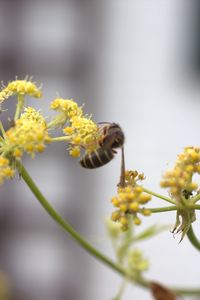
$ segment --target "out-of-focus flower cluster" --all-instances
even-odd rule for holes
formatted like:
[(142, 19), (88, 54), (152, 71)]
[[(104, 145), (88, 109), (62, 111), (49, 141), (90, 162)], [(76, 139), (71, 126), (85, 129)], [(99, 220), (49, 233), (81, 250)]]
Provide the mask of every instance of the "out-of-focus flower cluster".
[(197, 183), (193, 182), (193, 176), (195, 173), (200, 174), (200, 147), (186, 147), (182, 153), (178, 155), (178, 157), (174, 167), (171, 171), (167, 171), (163, 176), (163, 180), (161, 182), (161, 187), (168, 188), (171, 195), (174, 200), (179, 204), (183, 198), (188, 199), (192, 193), (192, 192), (196, 191), (198, 187)]
[(15, 172), (13, 168), (9, 165), (10, 163), (8, 159), (3, 157), (4, 156), (0, 156), (0, 184), (2, 184), (6, 178), (7, 179), (12, 178)]
[(5, 142), (2, 146), (1, 151), (6, 152), (12, 153), (15, 158), (20, 158), (23, 154), (25, 152), (33, 156), (37, 152), (43, 152), (45, 148), (45, 144), (50, 141), (50, 137), (49, 137), (45, 120), (41, 114), (32, 107), (27, 107), (29, 108), (25, 108), (24, 113), (22, 113), (20, 118), (16, 121), (14, 126), (9, 129), (6, 133), (6, 137)]
[(63, 129), (64, 134), (68, 137), (68, 140), (70, 144), (69, 149), (70, 155), (73, 157), (79, 157), (81, 153), (81, 147), (88, 153), (94, 151), (99, 145), (100, 136), (100, 131), (96, 123), (92, 122), (91, 116), (83, 115), (82, 107), (79, 107), (76, 102), (71, 99), (67, 99), (57, 98), (51, 104), (51, 109), (55, 110), (60, 113), (54, 118), (53, 122), (51, 122), (50, 127), (57, 127), (62, 126), (66, 123), (69, 125)]
[(1, 90), (0, 95), (0, 104), (11, 96), (15, 94), (22, 95), (28, 95), (36, 98), (40, 98), (42, 95), (40, 88), (37, 88), (36, 84), (29, 80), (16, 80), (11, 82)]
[(132, 249), (134, 250), (130, 250), (128, 254), (128, 268), (130, 275), (134, 276), (135, 277), (143, 272), (148, 270), (149, 268), (149, 263), (148, 259), (145, 258), (142, 252), (138, 249)]
[[(119, 223), (114, 222), (110, 219), (106, 219), (106, 226), (110, 239), (111, 237), (113, 249), (116, 256), (117, 264), (122, 267), (126, 274), (128, 279), (129, 278), (137, 283), (137, 281), (140, 281), (143, 276), (143, 273), (149, 269), (149, 261), (144, 255), (142, 251), (137, 247), (136, 248), (136, 243), (138, 243), (154, 236), (159, 233), (158, 227), (156, 231), (155, 226), (151, 226), (142, 231), (143, 232), (138, 233), (133, 223), (132, 223), (127, 231), (121, 231)], [(121, 294), (121, 287), (117, 294), (116, 299), (118, 299), (118, 295)]]
[(151, 197), (150, 195), (144, 192), (142, 186), (138, 186), (138, 182), (145, 179), (143, 174), (140, 174), (136, 171), (126, 171), (125, 176), (125, 186), (119, 186), (117, 196), (112, 198), (112, 204), (118, 209), (112, 213), (111, 219), (116, 222), (120, 222), (122, 230), (127, 230), (129, 226), (129, 222), (130, 218), (133, 219), (134, 224), (139, 225), (141, 224), (141, 220), (138, 216), (139, 213), (144, 216), (148, 216), (151, 214), (150, 210), (144, 207), (143, 205), (150, 201)]

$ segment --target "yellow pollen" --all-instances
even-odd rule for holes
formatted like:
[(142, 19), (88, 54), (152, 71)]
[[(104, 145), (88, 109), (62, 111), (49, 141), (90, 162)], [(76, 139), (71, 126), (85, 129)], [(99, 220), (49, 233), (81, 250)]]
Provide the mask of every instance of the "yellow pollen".
[(75, 158), (80, 156), (80, 148), (78, 147), (73, 147), (70, 151), (70, 155)]

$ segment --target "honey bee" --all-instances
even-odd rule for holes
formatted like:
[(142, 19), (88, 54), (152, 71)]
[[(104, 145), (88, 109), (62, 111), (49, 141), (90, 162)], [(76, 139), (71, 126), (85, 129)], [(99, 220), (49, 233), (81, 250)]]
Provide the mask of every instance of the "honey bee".
[(112, 160), (117, 152), (116, 151), (115, 149), (123, 147), (125, 138), (124, 139), (124, 134), (121, 128), (118, 124), (114, 123), (103, 123), (104, 124), (105, 124), (102, 129), (103, 130), (102, 139), (99, 143), (99, 148), (89, 154), (84, 155), (80, 161), (81, 166), (85, 168), (92, 169), (97, 168), (103, 166)]

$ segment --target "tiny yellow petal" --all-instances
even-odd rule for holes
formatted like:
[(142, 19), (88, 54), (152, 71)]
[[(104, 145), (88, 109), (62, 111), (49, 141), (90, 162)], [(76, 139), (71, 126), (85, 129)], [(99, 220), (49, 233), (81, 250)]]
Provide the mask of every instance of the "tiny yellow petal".
[(141, 220), (137, 217), (136, 216), (133, 220), (135, 225), (140, 225), (141, 224)]
[(142, 212), (143, 215), (146, 216), (150, 216), (151, 215), (151, 211), (148, 209), (143, 209)]
[(151, 199), (151, 195), (146, 194), (142, 193), (143, 194), (140, 194), (138, 199), (141, 204), (145, 204), (146, 203)]
[(120, 211), (116, 211), (112, 213), (111, 218), (114, 222), (115, 221), (119, 220), (120, 216)]
[(123, 225), (127, 225), (128, 223), (128, 221), (126, 217), (120, 217), (120, 223)]
[(126, 212), (128, 208), (128, 205), (126, 204), (122, 204), (119, 206), (121, 211), (124, 212)]
[(75, 158), (80, 156), (80, 148), (78, 147), (73, 147), (70, 151), (70, 155)]
[(139, 208), (139, 204), (136, 202), (134, 202), (130, 204), (130, 208), (133, 212), (137, 212)]

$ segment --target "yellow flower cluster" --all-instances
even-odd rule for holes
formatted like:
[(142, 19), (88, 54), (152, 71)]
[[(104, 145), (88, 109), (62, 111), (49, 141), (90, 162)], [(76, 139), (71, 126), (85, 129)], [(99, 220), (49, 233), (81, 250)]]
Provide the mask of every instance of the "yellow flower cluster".
[(6, 178), (7, 179), (13, 177), (14, 173), (14, 170), (10, 167), (9, 162), (9, 160), (8, 159), (3, 157), (4, 156), (0, 156), (0, 184), (2, 184)]
[(118, 186), (118, 192), (117, 196), (113, 197), (111, 201), (114, 206), (118, 208), (117, 210), (112, 213), (111, 219), (121, 224), (121, 230), (127, 230), (129, 225), (129, 221), (130, 215), (133, 219), (134, 224), (139, 225), (141, 224), (141, 220), (138, 216), (139, 213), (145, 216), (149, 216), (151, 214), (150, 210), (143, 207), (143, 205), (150, 201), (151, 196), (144, 192), (142, 187), (137, 184), (138, 181), (144, 179), (144, 174), (138, 174), (137, 171), (127, 171), (125, 177), (125, 187)]
[(4, 150), (2, 146), (2, 150), (9, 152), (16, 158), (20, 158), (23, 154), (24, 151), (33, 156), (35, 152), (42, 152), (45, 148), (45, 143), (48, 143), (50, 140), (47, 130), (46, 122), (42, 115), (33, 108), (31, 107), (27, 107), (24, 112), (18, 120), (16, 120), (15, 126), (10, 128), (6, 133), (6, 136)]
[(65, 114), (68, 120), (74, 116), (81, 116), (83, 112), (82, 113), (82, 108), (78, 106), (78, 104), (71, 99), (55, 98), (51, 103), (50, 108), (54, 110)]
[(100, 134), (98, 126), (89, 118), (84, 117), (80, 116), (75, 116), (70, 119), (71, 126), (66, 127), (63, 131), (70, 139), (70, 154), (72, 157), (76, 157), (80, 156), (80, 153), (81, 147), (85, 149), (87, 153), (89, 153), (95, 150), (99, 145)]
[(99, 142), (101, 135), (98, 126), (91, 120), (91, 116), (83, 115), (82, 107), (79, 107), (77, 103), (71, 99), (56, 98), (51, 104), (50, 108), (59, 112), (59, 114), (48, 124), (48, 128), (54, 127), (58, 127), (63, 126), (66, 122), (69, 125), (63, 129), (64, 134), (68, 137), (68, 140), (70, 144), (69, 149), (70, 155), (73, 157), (79, 157), (81, 153), (81, 148), (85, 149), (86, 152), (89, 153), (95, 150), (99, 146)]
[(173, 170), (167, 172), (163, 175), (163, 179), (160, 183), (161, 187), (168, 188), (172, 197), (179, 203), (183, 197), (189, 198), (193, 191), (197, 191), (198, 185), (192, 181), (194, 173), (200, 174), (200, 147), (185, 147), (183, 153), (179, 154)]
[(0, 93), (0, 103), (1, 103), (5, 100), (11, 96), (15, 94), (22, 95), (29, 95), (33, 97), (38, 98), (42, 96), (41, 90), (38, 88), (37, 87), (33, 82), (25, 80), (17, 80), (10, 82), (7, 86), (2, 89)]
[(71, 118), (77, 116), (82, 116), (83, 112), (81, 107), (79, 107), (77, 103), (71, 99), (55, 98), (51, 103), (50, 108), (53, 110), (57, 111), (58, 113), (48, 125), (48, 128), (57, 128), (61, 127), (65, 125), (65, 123), (70, 122)]

